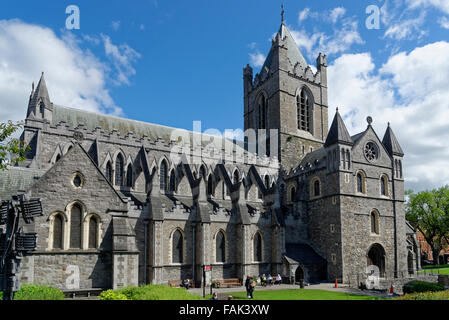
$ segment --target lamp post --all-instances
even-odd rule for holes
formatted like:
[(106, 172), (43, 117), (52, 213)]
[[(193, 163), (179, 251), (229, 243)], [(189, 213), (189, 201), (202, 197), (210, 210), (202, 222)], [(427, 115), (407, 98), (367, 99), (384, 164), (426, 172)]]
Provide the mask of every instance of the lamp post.
[(5, 232), (0, 233), (0, 275), (1, 273), (0, 289), (3, 293), (3, 300), (12, 300), (15, 292), (20, 289), (20, 284), (16, 275), (20, 272), (22, 258), (24, 253), (30, 252), (36, 250), (38, 238), (36, 233), (24, 233), (22, 227), (19, 227), (20, 214), (26, 224), (30, 224), (34, 222), (34, 217), (43, 216), (42, 205), (40, 199), (33, 199), (27, 200), (23, 194), (19, 196), (14, 196), (12, 201), (3, 201), (0, 205), (0, 225), (6, 225)]

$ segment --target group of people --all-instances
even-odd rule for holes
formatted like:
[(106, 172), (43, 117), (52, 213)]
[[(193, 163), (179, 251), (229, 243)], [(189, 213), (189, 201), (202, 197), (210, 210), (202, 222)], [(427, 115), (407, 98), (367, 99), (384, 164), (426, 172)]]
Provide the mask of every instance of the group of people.
[(264, 273), (262, 276), (259, 276), (258, 281), (262, 286), (264, 286), (276, 284), (280, 285), (282, 282), (282, 278), (280, 274), (276, 274), (278, 275), (274, 278), (273, 278), (270, 273), (267, 277)]
[(248, 275), (245, 283), (245, 287), (247, 292), (247, 296), (249, 299), (253, 299), (253, 295), (255, 288), (258, 283), (263, 286), (278, 284), (278, 285), (282, 284), (282, 278), (280, 274), (276, 274), (278, 275), (273, 279), (273, 278), (270, 273), (267, 278), (264, 273), (263, 275), (256, 278), (256, 280), (252, 278), (252, 277)]

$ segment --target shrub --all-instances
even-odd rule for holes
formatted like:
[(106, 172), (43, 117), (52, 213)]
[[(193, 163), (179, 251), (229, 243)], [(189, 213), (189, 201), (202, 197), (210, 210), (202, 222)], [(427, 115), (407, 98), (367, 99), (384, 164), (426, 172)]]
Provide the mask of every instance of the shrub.
[(101, 292), (99, 296), (100, 300), (128, 300), (127, 296), (122, 293), (112, 290), (108, 290)]
[(14, 300), (62, 300), (65, 298), (64, 293), (60, 289), (53, 287), (34, 284), (23, 284), (20, 290), (16, 292), (14, 296)]
[(403, 286), (403, 290), (404, 294), (414, 293), (431, 292), (441, 291), (445, 290), (444, 286), (436, 283), (433, 283), (421, 281), (415, 281), (417, 280), (409, 282)]
[(445, 290), (447, 291), (428, 292), (414, 293), (410, 294), (406, 294), (403, 296), (394, 299), (399, 300), (449, 300), (449, 290)]
[(166, 285), (144, 285), (146, 286), (132, 287), (128, 287), (117, 291), (124, 295), (130, 300), (202, 300), (202, 297), (190, 293), (184, 288), (173, 288)]

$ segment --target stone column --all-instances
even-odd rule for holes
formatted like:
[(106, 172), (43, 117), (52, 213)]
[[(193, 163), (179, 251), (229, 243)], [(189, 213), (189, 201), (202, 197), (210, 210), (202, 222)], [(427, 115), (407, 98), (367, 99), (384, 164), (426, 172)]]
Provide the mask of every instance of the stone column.
[(151, 284), (162, 284), (164, 279), (163, 278), (163, 234), (162, 221), (154, 221), (150, 224), (152, 225), (150, 245), (152, 249), (150, 257), (151, 257)]

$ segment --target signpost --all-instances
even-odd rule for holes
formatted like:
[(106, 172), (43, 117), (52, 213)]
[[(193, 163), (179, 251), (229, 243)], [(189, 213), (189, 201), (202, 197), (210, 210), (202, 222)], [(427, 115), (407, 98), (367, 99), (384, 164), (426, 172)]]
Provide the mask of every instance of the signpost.
[(37, 233), (24, 233), (23, 228), (19, 226), (20, 214), (26, 224), (30, 224), (34, 222), (34, 217), (43, 216), (42, 205), (40, 199), (36, 199), (26, 200), (24, 195), (13, 197), (13, 201), (4, 201), (0, 203), (0, 226), (4, 226), (7, 228), (0, 232), (0, 289), (3, 293), (3, 300), (12, 300), (15, 292), (20, 289), (20, 284), (17, 275), (20, 271), (23, 254), (32, 251), (36, 250), (37, 244)]
[(211, 277), (211, 273), (212, 269), (211, 265), (204, 265), (203, 268), (203, 299), (205, 296), (205, 291), (206, 285), (210, 285), (211, 287), (211, 292), (212, 294)]

